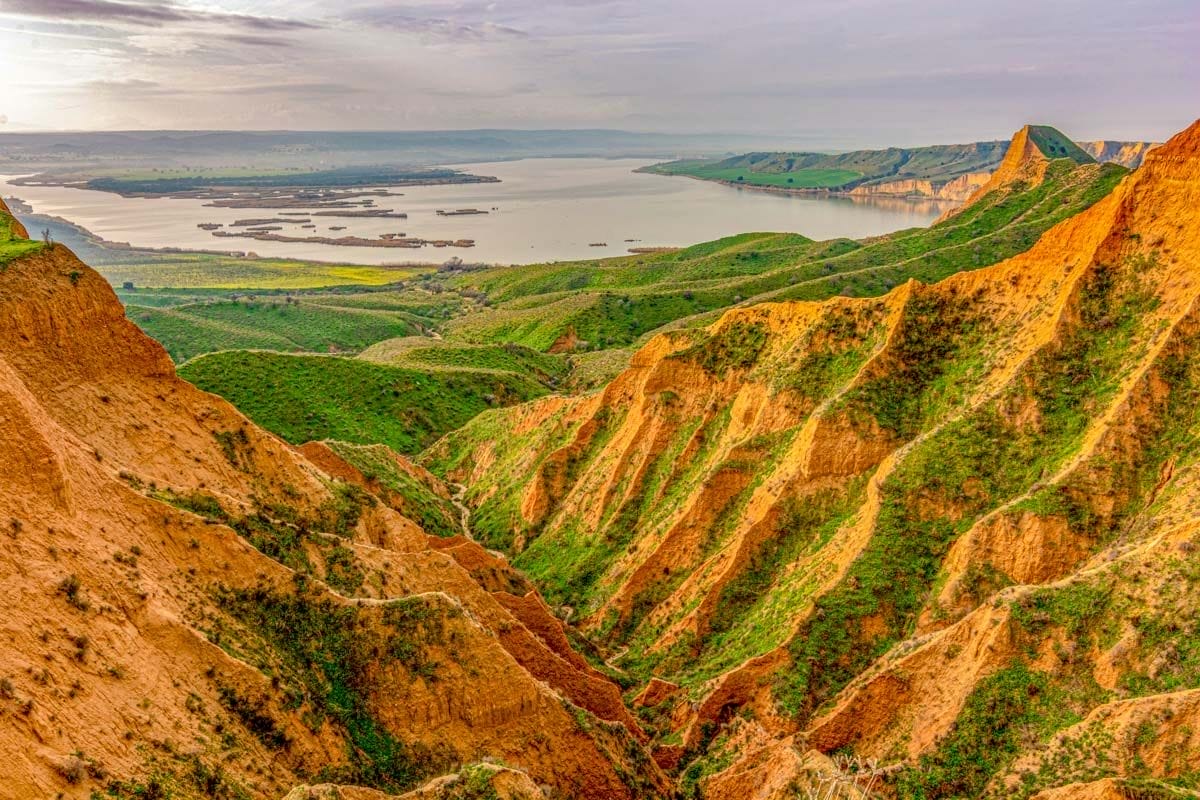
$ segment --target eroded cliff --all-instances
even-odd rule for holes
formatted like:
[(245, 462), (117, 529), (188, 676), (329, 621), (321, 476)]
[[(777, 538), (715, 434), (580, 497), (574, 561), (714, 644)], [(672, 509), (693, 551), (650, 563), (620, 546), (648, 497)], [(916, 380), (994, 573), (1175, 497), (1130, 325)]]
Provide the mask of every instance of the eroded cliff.
[[(1194, 642), (1199, 629), (1192, 463), (1200, 450), (1199, 430), (1200, 130), (1198, 123), (1148, 154), (1142, 167), (1092, 208), (1052, 228), (1024, 255), (927, 286), (913, 280), (880, 298), (766, 304), (734, 309), (704, 331), (666, 333), (650, 341), (612, 384), (593, 396), (548, 399), (482, 416), (428, 453), (429, 465), (465, 483), (488, 545), (507, 549), (559, 609), (602, 643), (633, 686), (628, 695), (654, 739), (656, 762), (679, 775), (682, 790), (713, 798), (782, 797), (819, 775), (879, 765), (878, 785), (904, 797), (1023, 796), (1073, 782), (1148, 780), (1189, 785), (1200, 753), (1191, 733), (1191, 692), (1200, 685)], [(1003, 164), (979, 196), (1038, 181), (1064, 161), (1093, 170), (1092, 159), (1051, 129), (1029, 127), (1018, 133)], [(820, 761), (849, 752), (861, 760)]]
[[(400, 792), (487, 756), (512, 766), (524, 779), (483, 775), (481, 787), (544, 785), (563, 796), (643, 797), (665, 794), (667, 783), (641, 752), (642, 729), (622, 704), (619, 689), (572, 649), (562, 627), (520, 575), (468, 539), (430, 537), (329, 449), (309, 449), (310, 457), (257, 428), (228, 404), (178, 379), (167, 353), (130, 323), (107, 283), (63, 247), (41, 244), (0, 266), (0, 513), (6, 531), (0, 573), (6, 592), (0, 656), (0, 751), (6, 764), (0, 797), (280, 797), (298, 784), (332, 783)], [(364, 789), (346, 788), (341, 796), (374, 796)]]

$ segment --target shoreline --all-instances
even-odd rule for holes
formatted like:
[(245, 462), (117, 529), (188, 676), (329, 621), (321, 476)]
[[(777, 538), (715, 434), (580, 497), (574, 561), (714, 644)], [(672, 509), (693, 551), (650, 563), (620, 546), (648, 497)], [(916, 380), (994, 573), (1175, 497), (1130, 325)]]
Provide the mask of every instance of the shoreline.
[[(472, 184), (502, 183), (499, 177), (461, 173), (455, 175), (424, 178), (390, 178), (381, 174), (378, 181), (351, 183), (308, 184), (300, 182), (280, 185), (246, 185), (213, 183), (189, 188), (165, 189), (159, 192), (92, 184), (101, 178), (84, 176), (58, 175), (48, 172), (16, 176), (8, 180), (12, 186), (34, 186), (75, 189), (104, 192), (129, 199), (181, 199), (218, 200), (250, 197), (254, 195), (344, 194), (347, 199), (359, 197), (370, 198), (403, 195), (386, 191), (391, 187), (399, 188)], [(213, 207), (228, 207), (215, 202)]]
[(931, 203), (952, 207), (962, 205), (963, 201), (913, 194), (906, 195), (861, 193), (855, 194), (854, 190), (835, 190), (824, 188), (784, 187), (708, 178), (682, 173), (666, 173), (656, 171), (649, 167), (635, 169), (634, 172), (669, 178), (686, 178), (706, 183), (721, 185), (731, 188), (794, 196), (823, 197), (835, 197), (864, 202), (893, 201), (904, 203)]
[[(517, 159), (529, 165), (497, 174), (502, 184), (409, 190), (408, 197), (374, 197), (377, 208), (314, 209), (310, 199), (302, 209), (232, 211), (200, 208), (202, 202), (163, 204), (80, 191), (77, 196), (58, 188), (12, 185), (5, 193), (27, 198), (34, 208), (92, 228), (97, 234), (89, 240), (106, 248), (91, 250), (97, 262), (127, 263), (136, 252), (165, 255), (182, 260), (187, 252), (208, 252), (241, 258), (255, 256), (332, 264), (414, 262), (436, 266), (457, 251), (469, 260), (498, 265), (526, 265), (646, 254), (645, 247), (678, 247), (748, 231), (796, 232), (816, 239), (870, 236), (931, 223), (946, 205), (907, 201), (823, 202), (821, 197), (791, 202), (781, 193), (736, 196), (693, 184), (663, 186), (631, 174), (647, 162), (628, 160), (584, 160), (562, 172), (554, 159)], [(445, 247), (474, 238), (473, 249), (416, 250), (417, 239), (440, 240)], [(256, 230), (260, 241), (211, 236), (215, 229), (233, 232), (279, 226), (285, 230)], [(491, 221), (489, 213), (511, 195), (521, 203), (516, 213)], [(375, 244), (375, 237), (404, 230), (413, 241)], [(484, 213), (452, 220), (443, 218), (465, 208)], [(129, 212), (128, 222), (113, 223), (113, 208)], [(639, 213), (643, 208), (664, 213), (663, 223)], [(81, 238), (59, 227), (58, 237), (82, 244)], [(590, 188), (576, 200), (567, 190), (576, 185)], [(302, 219), (317, 226), (311, 230), (296, 229)]]
[[(345, 261), (279, 256), (260, 256), (250, 251), (197, 248), (136, 246), (126, 242), (120, 242), (106, 239), (85, 227), (60, 216), (35, 213), (27, 202), (15, 197), (5, 198), (14, 214), (18, 213), (28, 219), (46, 221), (69, 229), (92, 246), (112, 253), (154, 256), (213, 256), (231, 258), (252, 262), (259, 261), (291, 261), (330, 267), (355, 267), (364, 265), (356, 261)], [(439, 268), (443, 263), (431, 261), (423, 262), (393, 262), (369, 265), (384, 269)], [(485, 264), (488, 267), (504, 265)]]

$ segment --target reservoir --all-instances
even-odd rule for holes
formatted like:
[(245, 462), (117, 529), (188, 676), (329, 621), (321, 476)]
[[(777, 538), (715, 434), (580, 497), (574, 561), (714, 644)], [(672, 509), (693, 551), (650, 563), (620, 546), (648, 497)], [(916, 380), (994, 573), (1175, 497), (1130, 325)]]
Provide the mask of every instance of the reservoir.
[[(400, 263), (441, 263), (455, 256), (467, 262), (518, 264), (624, 255), (633, 247), (685, 246), (734, 234), (755, 231), (796, 232), (815, 239), (858, 238), (929, 224), (950, 206), (944, 202), (777, 194), (695, 180), (633, 172), (648, 159), (548, 158), (454, 165), (468, 172), (497, 177), (502, 182), (396, 188), (403, 196), (376, 198), (376, 207), (407, 213), (407, 219), (312, 217), (315, 229), (287, 223), (283, 232), (289, 236), (356, 236), (370, 238), (399, 233), (422, 239), (474, 240), (475, 247), (396, 249), (216, 237), (196, 225), (208, 223), (228, 224), (249, 217), (274, 217), (278, 212), (266, 209), (213, 208), (196, 199), (124, 198), (111, 193), (66, 187), (14, 186), (0, 178), (0, 196), (15, 196), (31, 204), (36, 213), (63, 217), (110, 241), (128, 242), (135, 246), (248, 251), (259, 255), (369, 264)], [(438, 210), (477, 209), (488, 213), (438, 214)]]

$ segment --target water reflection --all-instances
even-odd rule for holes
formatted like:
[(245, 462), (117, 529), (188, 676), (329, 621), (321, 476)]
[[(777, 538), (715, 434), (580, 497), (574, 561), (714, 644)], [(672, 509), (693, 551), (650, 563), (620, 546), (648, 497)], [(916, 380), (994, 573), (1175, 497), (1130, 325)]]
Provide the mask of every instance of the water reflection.
[[(633, 172), (647, 161), (630, 159), (530, 159), (461, 166), (472, 172), (500, 177), (501, 183), (399, 188), (403, 194), (378, 205), (408, 213), (408, 219), (322, 219), (318, 229), (287, 226), (286, 235), (357, 236), (371, 238), (400, 233), (426, 239), (474, 239), (475, 248), (404, 250), (335, 246), (305, 242), (270, 242), (245, 239), (219, 239), (196, 226), (205, 222), (227, 226), (238, 218), (276, 215), (240, 209), (211, 208), (199, 200), (130, 198), (74, 188), (0, 184), (0, 193), (17, 196), (32, 204), (36, 212), (64, 217), (107, 239), (147, 247), (175, 247), (251, 251), (264, 255), (376, 264), (419, 261), (437, 264), (454, 255), (473, 262), (516, 263), (592, 258), (625, 254), (630, 247), (681, 246), (748, 231), (792, 231), (816, 239), (859, 238), (930, 223), (953, 204), (927, 200), (783, 194), (740, 190), (713, 183)], [(491, 213), (475, 216), (438, 216), (438, 208), (487, 208)]]

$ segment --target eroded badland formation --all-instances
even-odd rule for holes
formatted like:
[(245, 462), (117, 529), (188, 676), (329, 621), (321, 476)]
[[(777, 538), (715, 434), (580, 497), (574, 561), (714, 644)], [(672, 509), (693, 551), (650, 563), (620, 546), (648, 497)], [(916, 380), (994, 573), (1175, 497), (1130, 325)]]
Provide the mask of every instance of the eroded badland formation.
[[(734, 307), (708, 328), (659, 334), (606, 389), (486, 412), (401, 469), (442, 498), (451, 493), (437, 476), (465, 484), (474, 535), (523, 567), (468, 539), (427, 536), (388, 493), (321, 443), (294, 449), (176, 376), (166, 352), (129, 322), (108, 284), (61, 246), (40, 247), (0, 265), (0, 492), (5, 606), (0, 653), (0, 797), (383, 798), (382, 792), (421, 798), (793, 798), (837, 784), (843, 796), (956, 797), (1174, 797), (1200, 782), (1200, 439), (1200, 122), (1151, 152), (1107, 197), (1049, 230), (1023, 255), (928, 286), (911, 280), (881, 297)], [(1084, 152), (1054, 152), (1044, 129), (1024, 129), (979, 196), (1034, 186), (1066, 158), (1070, 170), (1099, 170)]]

